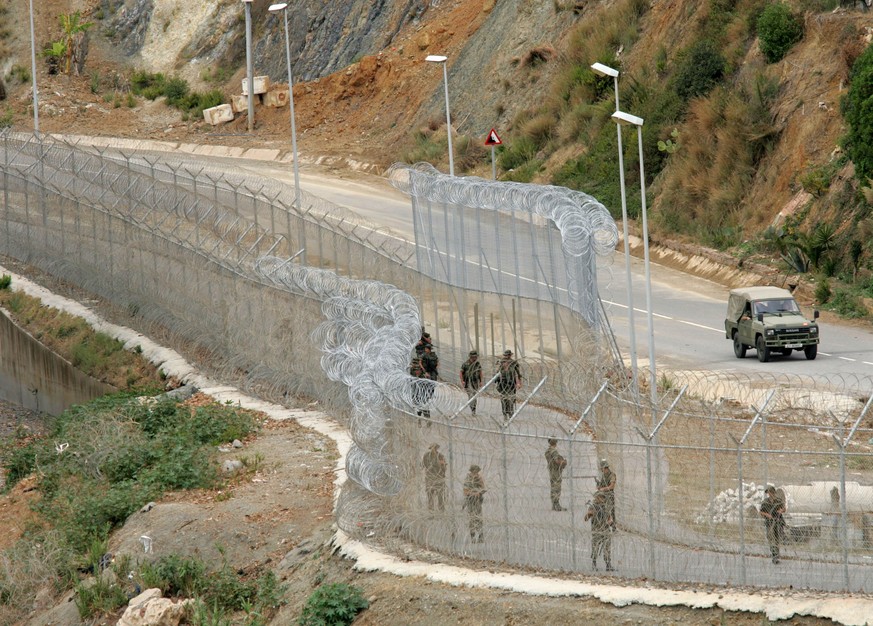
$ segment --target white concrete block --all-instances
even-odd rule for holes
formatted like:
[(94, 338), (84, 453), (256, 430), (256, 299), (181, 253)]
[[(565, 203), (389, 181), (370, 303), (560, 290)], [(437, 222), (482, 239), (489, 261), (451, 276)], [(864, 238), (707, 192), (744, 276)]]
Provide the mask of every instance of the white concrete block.
[[(270, 85), (270, 80), (268, 76), (253, 76), (253, 94), (263, 94), (269, 91)], [(248, 94), (248, 78), (242, 78), (242, 94), (247, 97)]]
[(234, 113), (246, 112), (248, 105), (248, 100), (247, 96), (243, 95), (231, 95), (231, 103), (232, 109)]
[(264, 105), (270, 107), (279, 108), (288, 106), (289, 102), (289, 90), (285, 89), (276, 89), (268, 92), (264, 95)]
[(227, 104), (222, 104), (215, 107), (204, 109), (203, 113), (205, 121), (214, 126), (234, 120), (234, 114), (231, 105)]

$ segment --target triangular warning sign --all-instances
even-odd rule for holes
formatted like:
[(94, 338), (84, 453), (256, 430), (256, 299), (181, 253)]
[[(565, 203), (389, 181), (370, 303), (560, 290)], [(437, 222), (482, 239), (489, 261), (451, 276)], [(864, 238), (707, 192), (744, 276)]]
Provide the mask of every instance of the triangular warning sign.
[(485, 145), (488, 146), (499, 145), (503, 143), (493, 127), (489, 133), (485, 141)]

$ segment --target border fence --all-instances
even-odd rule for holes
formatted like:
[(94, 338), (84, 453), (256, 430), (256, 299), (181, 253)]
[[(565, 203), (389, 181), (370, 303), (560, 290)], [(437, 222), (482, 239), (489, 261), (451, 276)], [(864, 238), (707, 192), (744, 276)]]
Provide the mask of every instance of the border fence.
[[(566, 572), (592, 573), (592, 549), (609, 547), (617, 577), (861, 591), (873, 591), (873, 415), (870, 378), (811, 378), (665, 370), (654, 395), (630, 386), (595, 286), (596, 263), (612, 254), (618, 233), (606, 210), (589, 196), (557, 188), (447, 177), (424, 165), (392, 167), (391, 184), (410, 195), (416, 242), (406, 242), (344, 209), (305, 193), (297, 207), (293, 187), (252, 175), (228, 174), (214, 163), (151, 153), (131, 153), (6, 132), (0, 135), (1, 253), (105, 299), (117, 320), (166, 342), (217, 376), (276, 403), (294, 395), (311, 396), (345, 420), (355, 444), (346, 461), (350, 479), (337, 500), (337, 522), (347, 533), (389, 549), (411, 543), (446, 555)], [(587, 519), (604, 458), (616, 478), (614, 493), (615, 530), (597, 531)], [(767, 484), (773, 484), (786, 508), (778, 563), (773, 563), (760, 509)], [(439, 358), (438, 379), (413, 378), (408, 369), (422, 328), (430, 330)], [(458, 372), (470, 349), (478, 350), (483, 370), (482, 387), (471, 397), (461, 388)], [(521, 388), (500, 388), (500, 362), (507, 348), (520, 365)], [(546, 453), (553, 438), (564, 469), (550, 472)]]

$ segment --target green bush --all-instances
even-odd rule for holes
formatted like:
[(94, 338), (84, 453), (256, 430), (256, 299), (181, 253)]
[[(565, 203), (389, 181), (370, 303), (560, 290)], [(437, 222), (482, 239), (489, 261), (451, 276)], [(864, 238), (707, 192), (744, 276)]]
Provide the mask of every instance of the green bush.
[(12, 280), (11, 276), (7, 274), (3, 274), (0, 278), (0, 290), (5, 290), (10, 288)]
[(869, 312), (858, 295), (846, 289), (839, 289), (834, 292), (829, 303), (831, 309), (843, 317), (850, 319), (861, 319), (869, 317)]
[(822, 278), (817, 284), (814, 291), (814, 297), (817, 304), (823, 305), (829, 302), (833, 294), (830, 280), (826, 278)]
[(352, 622), (360, 611), (366, 609), (369, 605), (368, 601), (363, 597), (361, 589), (344, 583), (330, 583), (319, 587), (308, 598), (298, 622), (299, 626), (346, 626)]
[(868, 46), (864, 52), (857, 58), (852, 68), (848, 92), (842, 103), (843, 112), (849, 130), (843, 140), (844, 147), (855, 166), (855, 175), (864, 185), (873, 175), (873, 46)]
[(803, 25), (802, 18), (792, 13), (788, 6), (780, 2), (775, 2), (765, 7), (757, 21), (757, 33), (761, 50), (768, 62), (773, 63), (777, 62), (785, 56), (794, 44), (801, 40), (803, 36)]
[(701, 40), (694, 44), (688, 52), (678, 70), (676, 77), (676, 91), (679, 96), (686, 100), (705, 95), (722, 80), (725, 70), (725, 60), (712, 43), (707, 40)]
[(180, 596), (191, 597), (201, 594), (207, 587), (207, 577), (204, 562), (195, 559), (183, 557), (175, 554), (160, 557), (157, 561), (143, 563), (139, 573), (143, 588), (160, 588), (163, 594), (168, 597)]

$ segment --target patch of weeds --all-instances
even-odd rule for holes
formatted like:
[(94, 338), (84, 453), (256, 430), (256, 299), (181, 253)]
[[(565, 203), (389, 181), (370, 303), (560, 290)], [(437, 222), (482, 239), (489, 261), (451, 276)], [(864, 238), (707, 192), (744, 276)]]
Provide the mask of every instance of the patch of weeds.
[(858, 295), (848, 289), (836, 289), (829, 302), (829, 308), (840, 315), (849, 319), (861, 319), (869, 317), (869, 312)]
[(352, 623), (359, 612), (367, 608), (370, 603), (363, 597), (361, 589), (344, 583), (330, 583), (319, 587), (308, 598), (298, 622), (299, 626), (345, 626)]
[(75, 603), (80, 617), (85, 619), (99, 615), (111, 614), (129, 602), (125, 590), (118, 584), (110, 581), (101, 576), (87, 579), (75, 586)]
[(7, 290), (11, 287), (12, 278), (9, 274), (4, 274), (0, 279), (0, 290)]
[(139, 573), (143, 588), (160, 588), (164, 596), (179, 596), (192, 597), (200, 594), (207, 588), (207, 577), (204, 562), (191, 558), (184, 557), (174, 554), (162, 557), (154, 562), (146, 562), (141, 565)]
[(14, 119), (14, 114), (11, 108), (6, 108), (3, 114), (0, 114), (0, 128), (7, 128), (11, 127)]

